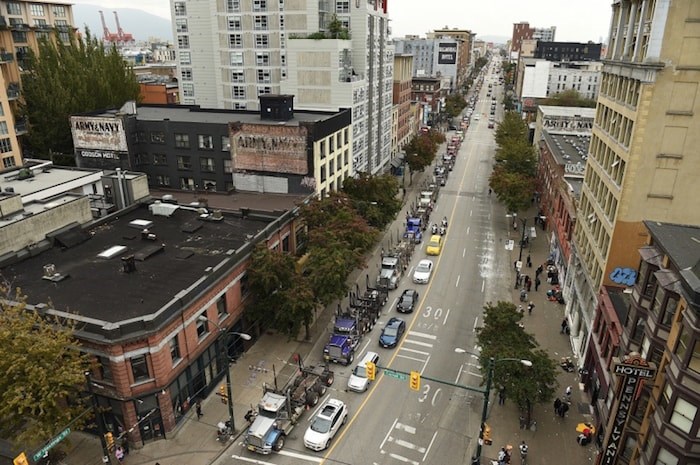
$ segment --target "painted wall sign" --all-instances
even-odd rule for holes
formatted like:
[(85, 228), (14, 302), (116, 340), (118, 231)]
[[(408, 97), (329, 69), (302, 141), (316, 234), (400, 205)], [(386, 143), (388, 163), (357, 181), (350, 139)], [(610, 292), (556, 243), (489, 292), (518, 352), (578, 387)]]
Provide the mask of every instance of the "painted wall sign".
[(624, 267), (626, 268), (618, 267), (613, 270), (609, 276), (610, 280), (617, 284), (621, 284), (627, 286), (632, 286), (636, 283), (637, 273), (635, 269)]
[(565, 164), (564, 169), (565, 173), (568, 174), (579, 175), (583, 176), (584, 174), (585, 168), (585, 164), (583, 164), (579, 162), (580, 163), (569, 163)]
[(241, 170), (251, 172), (289, 173), (303, 175), (308, 175), (307, 134), (307, 129), (302, 126), (282, 126), (246, 124), (232, 126), (231, 139), (234, 170)]
[(547, 117), (545, 116), (542, 123), (544, 128), (550, 130), (555, 129), (560, 131), (583, 132), (588, 132), (592, 131), (593, 123), (593, 118), (584, 118), (580, 116), (567, 117), (563, 116), (553, 117)]
[(438, 64), (456, 64), (457, 46), (456, 44), (447, 42), (449, 43), (438, 43)]
[(637, 393), (644, 379), (653, 379), (656, 374), (656, 368), (654, 364), (648, 362), (638, 354), (634, 353), (621, 360), (613, 359), (614, 367), (613, 372), (618, 376), (622, 377), (616, 398), (616, 402), (608, 423), (608, 435), (599, 460), (599, 465), (613, 465), (617, 463), (617, 459), (625, 431), (626, 424), (634, 402), (637, 398)]
[(121, 157), (119, 154), (111, 151), (89, 150), (79, 150), (78, 153), (83, 158), (92, 158), (109, 159), (113, 159), (117, 160)]
[(123, 125), (122, 120), (117, 117), (77, 116), (72, 116), (70, 119), (74, 147), (79, 149), (104, 150), (109, 151), (124, 152), (128, 151), (126, 134)]

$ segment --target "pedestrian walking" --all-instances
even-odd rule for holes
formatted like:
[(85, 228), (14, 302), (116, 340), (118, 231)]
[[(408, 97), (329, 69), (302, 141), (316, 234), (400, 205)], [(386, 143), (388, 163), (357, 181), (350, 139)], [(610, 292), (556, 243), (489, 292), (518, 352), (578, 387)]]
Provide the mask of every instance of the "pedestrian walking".
[(539, 276), (538, 275), (535, 279), (535, 291), (538, 291), (538, 289), (541, 283)]
[(126, 436), (122, 439), (121, 444), (125, 456), (129, 454), (129, 444), (128, 439)]
[(567, 318), (564, 318), (561, 324), (561, 329), (560, 333), (562, 334), (566, 333), (566, 330), (568, 326), (568, 323)]
[(522, 305), (523, 304), (519, 305), (517, 310), (518, 312), (521, 316), (524, 315), (524, 310)]
[(562, 403), (561, 399), (558, 397), (557, 397), (554, 402), (554, 411), (555, 415), (559, 415)]
[(533, 310), (535, 306), (533, 302), (531, 301), (530, 301), (527, 308), (529, 316), (530, 314), (531, 316)]
[(122, 447), (120, 446), (116, 448), (115, 452), (115, 456), (120, 463), (123, 461), (124, 457), (124, 451)]
[(527, 422), (525, 417), (522, 413), (519, 418), (520, 428), (521, 429), (527, 429)]
[(567, 386), (566, 391), (565, 389), (565, 394), (567, 401), (571, 399), (570, 398), (572, 393), (572, 386)]
[(536, 270), (536, 277), (540, 276), (543, 271), (543, 266), (541, 265), (540, 264)]
[(526, 288), (527, 292), (530, 292), (531, 290), (532, 281), (528, 279), (526, 283)]
[(505, 404), (506, 396), (505, 388), (503, 387), (501, 387), (499, 391), (498, 400), (499, 405), (503, 405)]
[(567, 411), (568, 413), (569, 407), (569, 406), (567, 402), (562, 402), (560, 409), (560, 416), (561, 418), (565, 418)]
[(499, 452), (497, 458), (498, 464), (501, 465), (505, 465), (506, 463), (507, 453), (505, 449), (505, 447), (503, 447)]
[(196, 413), (198, 421), (202, 416), (204, 414), (202, 413), (201, 400), (197, 400), (196, 403)]
[(524, 439), (519, 446), (520, 453), (521, 459), (522, 464), (525, 464), (528, 452), (528, 446), (525, 442)]
[(532, 263), (530, 254), (529, 253), (526, 260), (527, 266), (528, 268), (532, 268)]

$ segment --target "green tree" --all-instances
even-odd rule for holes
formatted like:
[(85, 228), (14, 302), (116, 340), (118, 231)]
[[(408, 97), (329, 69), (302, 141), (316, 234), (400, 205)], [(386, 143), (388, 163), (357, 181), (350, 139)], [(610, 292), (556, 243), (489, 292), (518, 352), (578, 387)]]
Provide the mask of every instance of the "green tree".
[(513, 111), (507, 111), (504, 116), (503, 121), (499, 124), (495, 134), (495, 139), (497, 146), (502, 146), (511, 140), (520, 140), (522, 139), (527, 140), (528, 132), (528, 128), (526, 124), (518, 113)]
[[(13, 296), (8, 288), (2, 289), (3, 301), (0, 305), (0, 370), (3, 375), (0, 379), (0, 437), (7, 439), (20, 448), (35, 448), (55, 435), (87, 408), (79, 397), (86, 383), (84, 373), (89, 367), (89, 358), (80, 352), (80, 344), (73, 334), (77, 328), (49, 315), (43, 316), (27, 308), (25, 298), (18, 289)], [(85, 421), (77, 420), (76, 428), (83, 425)]]
[(554, 95), (553, 96), (542, 101), (541, 105), (577, 107), (581, 107), (596, 108), (596, 100), (583, 98), (577, 90), (573, 89), (569, 89)]
[(304, 340), (310, 340), (310, 325), (313, 320), (316, 308), (316, 304), (313, 292), (306, 278), (299, 274), (294, 274), (290, 283), (290, 286), (282, 290), (280, 296), (281, 306), (276, 314), (275, 320), (275, 326), (290, 339), (298, 335), (303, 327), (305, 331)]
[(376, 228), (383, 228), (394, 219), (401, 208), (401, 201), (397, 199), (399, 184), (395, 176), (388, 174), (374, 176), (363, 172), (354, 177), (346, 178), (343, 184), (343, 190), (355, 203), (355, 207), (368, 224)]
[(533, 179), (536, 175), (537, 165), (537, 156), (534, 148), (526, 138), (519, 139), (510, 139), (506, 141), (504, 145), (498, 146), (496, 150), (495, 157), (496, 163), (502, 165), (507, 172), (520, 174)]
[(358, 258), (354, 253), (345, 249), (342, 243), (333, 238), (326, 242), (323, 247), (315, 246), (310, 249), (306, 278), (317, 302), (324, 307), (337, 299), (344, 297), (348, 291), (347, 278)]
[(445, 136), (441, 132), (430, 129), (429, 131), (414, 135), (404, 148), (407, 163), (412, 171), (422, 171), (434, 161), (439, 144), (445, 142)]
[(506, 395), (527, 413), (527, 419), (529, 424), (534, 404), (550, 402), (558, 385), (556, 378), (557, 364), (541, 349), (533, 336), (525, 331), (521, 323), (522, 315), (513, 303), (500, 301), (496, 305), (488, 304), (484, 307), (484, 319), (483, 326), (477, 330), (477, 341), (482, 350), (480, 356), (481, 369), (485, 380), (488, 373), (490, 358), (497, 360), (507, 358), (532, 361), (532, 366), (528, 367), (515, 362), (496, 363), (494, 370), (494, 382), (500, 388), (505, 389)]
[(515, 213), (526, 209), (530, 206), (532, 198), (534, 194), (535, 186), (533, 178), (520, 173), (507, 171), (503, 165), (496, 165), (491, 174), (489, 181), (489, 186), (493, 189), (499, 201), (504, 204), (508, 212)]
[(465, 108), (467, 104), (463, 96), (457, 93), (455, 93), (446, 97), (445, 104), (445, 110), (450, 118), (454, 118), (460, 115), (461, 111)]
[(39, 42), (38, 54), (30, 52), (22, 79), (23, 95), (22, 113), (27, 117), (30, 127), (36, 129), (29, 132), (28, 139), (30, 147), (36, 157), (48, 158), (52, 152), (73, 156), (73, 145), (69, 117), (74, 114), (109, 108), (118, 108), (130, 100), (137, 100), (139, 96), (139, 86), (132, 68), (127, 65), (114, 46), (107, 49), (103, 43), (87, 31), (83, 39), (74, 34), (68, 44), (58, 40), (43, 40)]
[(340, 22), (335, 14), (332, 18), (328, 25), (328, 33), (331, 39), (350, 39), (349, 34), (347, 29), (343, 27), (341, 22)]

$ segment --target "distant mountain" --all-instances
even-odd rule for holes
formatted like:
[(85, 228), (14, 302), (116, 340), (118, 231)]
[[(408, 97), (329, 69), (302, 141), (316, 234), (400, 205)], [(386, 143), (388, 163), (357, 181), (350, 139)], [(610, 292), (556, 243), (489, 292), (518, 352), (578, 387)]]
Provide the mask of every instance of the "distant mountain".
[(144, 11), (135, 9), (107, 8), (95, 5), (81, 4), (74, 4), (73, 9), (75, 24), (80, 30), (84, 32), (86, 24), (92, 35), (103, 38), (103, 29), (98, 11), (103, 11), (109, 32), (117, 33), (117, 28), (113, 11), (117, 11), (122, 29), (126, 33), (132, 34), (136, 41), (146, 41), (150, 38), (158, 38), (162, 40), (172, 42), (173, 38), (171, 21)]

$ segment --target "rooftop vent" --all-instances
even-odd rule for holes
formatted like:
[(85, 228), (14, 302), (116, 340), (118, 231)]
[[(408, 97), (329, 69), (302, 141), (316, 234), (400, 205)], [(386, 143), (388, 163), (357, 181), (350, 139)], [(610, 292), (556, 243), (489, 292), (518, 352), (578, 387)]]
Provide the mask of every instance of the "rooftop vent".
[(130, 222), (129, 223), (129, 227), (140, 229), (140, 230), (147, 229), (153, 226), (153, 222), (149, 220), (137, 219)]
[(133, 254), (121, 258), (122, 262), (122, 271), (125, 273), (131, 273), (136, 271), (136, 269), (135, 258)]
[(106, 259), (110, 259), (118, 255), (119, 255), (127, 249), (127, 246), (118, 245), (117, 246), (113, 246), (103, 251), (97, 255), (99, 258)]
[[(174, 204), (168, 203), (155, 203), (150, 205), (149, 204), (149, 209), (153, 215), (160, 216), (170, 217), (180, 206)], [(165, 198), (163, 201), (165, 202)]]
[(62, 281), (70, 276), (68, 274), (64, 275), (56, 271), (56, 268), (54, 264), (47, 264), (43, 266), (44, 273), (42, 279), (51, 281), (55, 283)]

